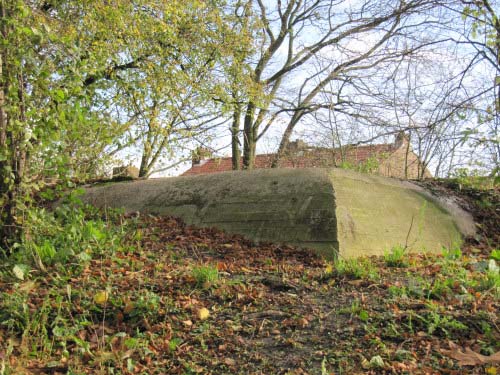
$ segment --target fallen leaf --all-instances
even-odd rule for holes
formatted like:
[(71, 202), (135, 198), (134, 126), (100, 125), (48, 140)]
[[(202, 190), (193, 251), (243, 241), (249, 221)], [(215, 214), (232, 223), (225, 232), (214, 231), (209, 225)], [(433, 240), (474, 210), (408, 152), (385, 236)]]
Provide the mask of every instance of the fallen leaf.
[(226, 358), (225, 357), (224, 362), (227, 366), (235, 366), (236, 363), (234, 359), (230, 358)]
[(351, 280), (347, 281), (347, 283), (353, 286), (358, 287), (362, 286), (365, 282), (366, 281), (361, 279), (359, 280)]
[(31, 281), (26, 281), (20, 285), (18, 289), (24, 292), (29, 292), (36, 288), (37, 286), (35, 282)]
[(452, 342), (449, 342), (450, 350), (441, 350), (442, 353), (458, 361), (459, 366), (473, 366), (487, 364), (495, 364), (500, 363), (500, 351), (490, 356), (485, 356), (475, 352), (468, 347), (464, 349), (466, 350), (462, 352), (462, 348)]
[(210, 313), (208, 309), (203, 307), (199, 309), (197, 315), (199, 320), (206, 320), (210, 315)]
[(307, 319), (303, 318), (299, 318), (297, 321), (297, 325), (301, 328), (304, 328), (308, 326), (309, 322)]
[(105, 305), (108, 300), (109, 296), (109, 293), (106, 291), (100, 291), (95, 294), (93, 298), (94, 302), (98, 305), (102, 305), (101, 306)]
[(24, 280), (25, 273), (26, 271), (25, 267), (22, 266), (24, 265), (15, 265), (12, 270), (15, 276), (20, 280)]

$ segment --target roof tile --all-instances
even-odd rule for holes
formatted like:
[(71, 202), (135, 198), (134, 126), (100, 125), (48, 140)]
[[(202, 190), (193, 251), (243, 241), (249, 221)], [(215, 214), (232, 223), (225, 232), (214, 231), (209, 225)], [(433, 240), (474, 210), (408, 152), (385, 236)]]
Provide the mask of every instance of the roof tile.
[[(342, 161), (340, 149), (316, 148), (308, 148), (283, 157), (279, 163), (280, 167), (287, 168), (326, 167), (338, 165)], [(356, 146), (347, 146), (343, 148), (344, 154), (344, 161), (355, 164), (363, 163), (372, 157), (380, 158), (395, 151), (393, 144), (380, 144), (378, 145)], [(203, 160), (198, 164), (193, 165), (191, 168), (182, 174), (183, 176), (223, 172), (232, 170), (232, 161), (231, 157), (222, 157)], [(263, 154), (256, 155), (254, 166), (257, 169), (270, 168), (272, 164), (275, 154)]]

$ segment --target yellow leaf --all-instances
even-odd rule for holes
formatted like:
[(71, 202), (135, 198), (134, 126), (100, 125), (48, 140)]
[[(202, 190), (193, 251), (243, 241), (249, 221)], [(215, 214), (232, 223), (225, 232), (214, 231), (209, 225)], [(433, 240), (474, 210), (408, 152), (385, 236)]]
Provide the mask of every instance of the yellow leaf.
[(327, 274), (328, 275), (333, 273), (333, 265), (331, 264), (327, 264), (327, 266), (325, 268), (325, 274)]
[(204, 308), (199, 309), (198, 312), (198, 316), (199, 320), (206, 320), (210, 315), (210, 313), (208, 309), (203, 307)]
[(106, 291), (100, 291), (95, 294), (93, 298), (95, 303), (102, 306), (105, 305), (108, 300), (109, 296), (109, 293)]

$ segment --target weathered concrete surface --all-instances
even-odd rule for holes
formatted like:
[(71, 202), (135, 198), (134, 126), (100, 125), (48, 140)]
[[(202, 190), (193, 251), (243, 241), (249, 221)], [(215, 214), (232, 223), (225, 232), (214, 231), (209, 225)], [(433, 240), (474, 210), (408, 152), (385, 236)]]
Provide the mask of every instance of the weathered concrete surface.
[(443, 245), (448, 247), (461, 241), (461, 232), (469, 235), (475, 226), (468, 215), (450, 202), (441, 202), (422, 188), (407, 182), (337, 169), (281, 169), (261, 170), (246, 172), (229, 172), (199, 176), (156, 179), (132, 182), (116, 183), (88, 188), (84, 200), (98, 206), (123, 207), (127, 211), (137, 211), (178, 216), (190, 224), (218, 227), (230, 233), (240, 233), (258, 241), (266, 240), (314, 248), (327, 257), (352, 257), (364, 255), (380, 254), (396, 245), (406, 246), (413, 251), (440, 251)]
[(474, 231), (474, 224), (471, 215), (461, 209), (451, 201), (433, 196), (423, 188), (409, 182), (338, 169), (333, 169), (329, 172), (335, 192), (338, 237), (340, 255), (344, 257), (354, 257), (362, 255), (379, 255), (396, 245), (405, 246), (411, 251), (441, 251), (442, 247), (450, 247), (461, 243), (462, 234), (471, 235)]
[(271, 241), (294, 244), (317, 249), (326, 256), (333, 257), (338, 246), (336, 238), (335, 207), (333, 189), (326, 171), (313, 169), (303, 170), (299, 173), (293, 169), (277, 169), (246, 172), (228, 172), (206, 175), (156, 179), (111, 184), (88, 189), (85, 198), (87, 202), (100, 206), (122, 207), (129, 211), (137, 211), (177, 216), (183, 218), (187, 223), (202, 226), (214, 226), (231, 233), (241, 233), (257, 241)]

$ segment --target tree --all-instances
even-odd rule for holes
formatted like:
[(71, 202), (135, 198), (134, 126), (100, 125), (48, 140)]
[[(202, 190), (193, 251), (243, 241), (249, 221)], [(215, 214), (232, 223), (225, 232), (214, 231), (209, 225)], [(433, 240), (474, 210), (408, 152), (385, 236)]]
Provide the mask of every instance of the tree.
[[(498, 11), (500, 3), (496, 0), (480, 0), (476, 1), (462, 0), (444, 2), (442, 6), (456, 16), (454, 25), (446, 25), (442, 31), (448, 34), (457, 48), (457, 59), (467, 59), (468, 63), (461, 73), (461, 78), (458, 85), (468, 98), (464, 103), (471, 112), (475, 112), (477, 117), (462, 134), (463, 142), (475, 148), (481, 148), (491, 158), (489, 167), (492, 175), (498, 174), (500, 166), (500, 141), (499, 137), (500, 121), (500, 63), (500, 24)], [(457, 18), (461, 16), (461, 23)]]
[[(218, 1), (208, 2), (196, 0), (160, 2), (144, 0), (138, 3), (122, 0), (114, 1), (112, 5), (97, 1), (78, 2), (61, 0), (57, 1), (0, 0), (0, 26), (2, 37), (0, 48), (0, 176), (0, 216), (2, 245), (7, 246), (19, 235), (22, 228), (23, 207), (29, 205), (31, 194), (42, 186), (45, 178), (50, 177), (58, 179), (95, 171), (103, 157), (125, 147), (120, 141), (133, 123), (134, 116), (124, 119), (120, 113), (112, 113), (120, 106), (111, 106), (126, 92), (139, 92), (143, 85), (143, 78), (147, 76), (160, 81), (177, 76), (186, 62), (182, 53), (193, 39), (187, 38), (195, 32), (193, 27), (185, 28), (188, 21), (194, 26), (204, 14), (217, 6)], [(188, 20), (195, 12), (198, 19)], [(149, 97), (145, 100), (149, 107), (152, 102)], [(169, 92), (173, 97), (179, 93)]]
[[(215, 126), (214, 121), (221, 117), (225, 82), (217, 78), (217, 72), (224, 68), (233, 53), (234, 45), (243, 46), (244, 42), (231, 26), (231, 17), (220, 10), (218, 6), (220, 2), (193, 2), (175, 17), (175, 29), (162, 13), (158, 23), (167, 22), (173, 36), (167, 41), (153, 33), (148, 36), (149, 51), (144, 51), (137, 66), (124, 72), (118, 81), (113, 82), (113, 87), (107, 91), (109, 105), (120, 117), (124, 124), (129, 124), (127, 135), (119, 139), (119, 143), (112, 152), (129, 147), (140, 151), (140, 177), (148, 177), (163, 159), (182, 143), (195, 137), (201, 137)], [(218, 96), (219, 101), (211, 100)]]
[[(322, 107), (315, 99), (322, 90), (332, 81), (346, 80), (349, 74), (372, 67), (401, 55), (409, 53), (411, 49), (403, 43), (397, 44), (396, 39), (413, 29), (412, 16), (432, 6), (434, 2), (425, 0), (379, 2), (368, 0), (357, 2), (317, 0), (291, 0), (270, 5), (262, 0), (254, 0), (252, 10), (260, 21), (260, 27), (255, 33), (256, 53), (244, 61), (251, 68), (250, 75), (254, 87), (260, 87), (262, 95), (248, 98), (243, 105), (243, 163), (245, 168), (252, 168), (257, 141), (274, 125), (276, 118), (286, 116), (288, 122), (279, 147), (277, 164), (281, 155), (286, 151), (290, 136), (297, 124), (307, 115)], [(311, 73), (311, 62), (320, 59), (328, 62), (322, 71)], [(294, 95), (290, 95), (290, 90), (294, 90)]]

